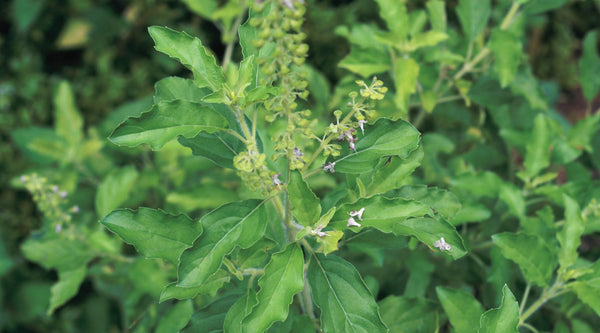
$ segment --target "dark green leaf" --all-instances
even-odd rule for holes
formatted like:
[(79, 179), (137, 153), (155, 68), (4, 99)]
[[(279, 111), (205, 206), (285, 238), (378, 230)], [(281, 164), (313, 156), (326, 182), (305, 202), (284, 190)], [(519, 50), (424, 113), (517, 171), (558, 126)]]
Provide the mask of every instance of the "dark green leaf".
[(600, 56), (598, 55), (597, 46), (598, 34), (595, 30), (591, 32), (587, 33), (583, 43), (583, 55), (579, 62), (580, 80), (585, 98), (590, 104), (600, 89)]
[(307, 273), (307, 278), (309, 282), (314, 302), (321, 310), (321, 324), (324, 332), (334, 332), (338, 333), (353, 332), (388, 332), (387, 328), (383, 323), (376, 304), (371, 293), (356, 269), (345, 260), (334, 255), (325, 256), (317, 253), (311, 260)]
[(178, 272), (179, 279), (178, 285), (184, 287), (195, 287), (203, 285), (220, 267), (224, 257), (233, 251), (236, 247), (249, 248), (264, 235), (268, 217), (264, 202), (256, 200), (248, 200), (224, 205), (204, 216), (200, 221), (205, 231), (194, 243), (193, 247), (187, 250), (182, 254)]
[(46, 314), (51, 315), (57, 308), (65, 303), (70, 299), (77, 294), (78, 290), (86, 275), (86, 266), (82, 266), (69, 270), (63, 270), (59, 271), (59, 281), (51, 287), (51, 291), (50, 304)]
[(385, 192), (400, 187), (408, 181), (408, 176), (420, 165), (424, 155), (422, 147), (420, 145), (417, 149), (410, 153), (408, 157), (404, 159), (397, 157), (393, 157), (389, 163), (385, 163), (382, 167), (376, 169), (368, 186), (367, 189), (368, 196)]
[(199, 295), (204, 295), (206, 294), (214, 296), (224, 285), (230, 281), (231, 275), (227, 272), (223, 270), (219, 270), (214, 274), (213, 274), (207, 282), (201, 286), (197, 287), (191, 287), (189, 288), (177, 286), (176, 282), (166, 285), (161, 292), (159, 302), (163, 302), (170, 299), (176, 299), (180, 300), (193, 298)]
[(202, 224), (192, 221), (189, 217), (182, 215), (174, 216), (163, 211), (142, 207), (140, 207), (137, 212), (129, 209), (122, 209), (114, 211), (104, 218), (101, 222), (111, 231), (115, 233), (119, 236), (126, 242), (135, 246), (138, 251), (147, 258), (158, 258), (166, 260), (174, 264), (179, 263), (179, 258), (184, 250), (192, 246), (195, 240), (202, 232)]
[(246, 294), (239, 298), (231, 307), (227, 313), (225, 317), (224, 323), (223, 327), (225, 332), (232, 333), (243, 333), (243, 327), (241, 324), (244, 318), (246, 318), (251, 312), (258, 302), (256, 295), (256, 292), (252, 289), (248, 289)]
[(181, 136), (189, 138), (196, 135), (201, 132), (205, 132), (212, 133), (220, 131), (227, 127), (227, 121), (221, 114), (210, 107), (197, 103), (190, 102), (182, 100), (175, 100), (167, 102), (160, 102), (154, 105), (149, 111), (144, 113), (139, 118), (130, 118), (118, 127), (111, 135), (110, 140), (117, 145), (124, 146), (134, 147), (144, 143), (149, 144), (153, 150), (157, 150), (161, 148), (168, 142)]
[(425, 332), (435, 332), (438, 327), (438, 314), (433, 304), (422, 298), (414, 299), (404, 297), (390, 296), (380, 302), (381, 312), (384, 323), (388, 326), (390, 332), (416, 333)]
[(397, 190), (388, 192), (384, 196), (391, 198), (403, 198), (409, 200), (414, 200), (422, 203), (428, 206), (434, 210), (434, 212), (438, 213), (446, 219), (450, 220), (461, 210), (461, 204), (457, 197), (452, 193), (448, 191), (439, 189), (435, 187), (428, 187), (424, 185), (407, 185)]

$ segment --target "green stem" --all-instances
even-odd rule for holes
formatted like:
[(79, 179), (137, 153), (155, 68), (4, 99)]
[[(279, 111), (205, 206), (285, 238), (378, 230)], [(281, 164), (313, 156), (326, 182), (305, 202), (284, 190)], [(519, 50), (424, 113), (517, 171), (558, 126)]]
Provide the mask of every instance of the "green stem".
[(564, 287), (559, 276), (553, 286), (544, 290), (540, 296), (520, 317), (519, 326), (523, 326), (528, 318), (534, 313), (544, 304), (551, 299), (559, 295), (564, 292)]
[(231, 61), (233, 50), (235, 45), (237, 41), (236, 34), (243, 18), (245, 17), (246, 11), (244, 10), (241, 14), (237, 16), (236, 20), (233, 25), (231, 30), (225, 35), (230, 41), (227, 43), (222, 63), (222, 68), (225, 70)]
[(524, 294), (522, 298), (520, 307), (519, 312), (520, 316), (523, 313), (525, 306), (527, 302), (528, 297), (531, 287), (532, 286), (528, 283), (524, 292)]

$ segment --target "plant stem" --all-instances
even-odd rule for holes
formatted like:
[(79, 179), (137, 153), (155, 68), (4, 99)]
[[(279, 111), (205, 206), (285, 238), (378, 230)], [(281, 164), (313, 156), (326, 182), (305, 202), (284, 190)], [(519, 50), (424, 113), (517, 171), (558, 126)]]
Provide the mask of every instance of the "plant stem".
[(526, 286), (523, 297), (521, 301), (521, 305), (519, 311), (520, 316), (522, 314), (526, 304), (530, 290), (531, 286), (529, 283)]
[(520, 316), (519, 326), (524, 326), (526, 320), (542, 306), (546, 302), (551, 299), (557, 296), (563, 292), (563, 284), (559, 276), (557, 279), (558, 281), (553, 284), (550, 288), (545, 289), (537, 300)]
[(226, 47), (222, 62), (222, 68), (225, 70), (231, 61), (233, 50), (236, 43), (237, 42), (236, 33), (240, 25), (242, 20), (245, 16), (245, 9), (241, 14), (237, 16), (236, 20), (233, 25), (231, 30), (226, 35), (229, 40)]

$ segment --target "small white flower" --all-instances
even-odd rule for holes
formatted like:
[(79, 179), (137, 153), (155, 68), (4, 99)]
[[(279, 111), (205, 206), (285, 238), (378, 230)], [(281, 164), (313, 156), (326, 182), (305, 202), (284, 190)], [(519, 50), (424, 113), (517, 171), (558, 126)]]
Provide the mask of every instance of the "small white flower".
[(282, 184), (283, 184), (279, 178), (279, 176), (282, 174), (278, 173), (272, 176), (273, 185), (278, 188), (280, 189)]
[(335, 166), (335, 162), (330, 162), (328, 163), (323, 165), (323, 170), (326, 171), (330, 171), (328, 172), (333, 173), (335, 172), (334, 168)]
[(64, 199), (65, 198), (67, 197), (68, 193), (67, 191), (60, 191), (59, 194), (60, 197)]
[(323, 227), (321, 225), (311, 232), (314, 235), (321, 237), (323, 237), (327, 235), (327, 233), (321, 231)]
[(296, 148), (293, 148), (293, 153), (294, 157), (303, 157), (304, 155), (304, 154), (298, 147), (294, 147)]
[(76, 205), (72, 207), (72, 212), (75, 213), (79, 213), (80, 211), (80, 209), (78, 205)]
[(62, 226), (61, 224), (57, 224), (56, 226), (55, 224), (55, 233), (57, 233), (57, 234), (61, 232), (62, 230)]
[(24, 175), (21, 175), (20, 177), (20, 181), (23, 183), (25, 183), (27, 179), (28, 178)]
[(361, 227), (361, 223), (360, 225), (351, 215), (348, 220), (347, 227), (355, 226), (357, 227)]
[(363, 206), (361, 209), (357, 211), (353, 211), (349, 212), (349, 215), (352, 217), (356, 216), (361, 222), (362, 220), (362, 216), (365, 209)]
[(436, 241), (433, 245), (434, 247), (439, 248), (440, 251), (449, 251), (451, 248), (450, 244), (446, 243), (443, 237), (440, 240)]
[(364, 124), (368, 123), (367, 122), (367, 120), (362, 119), (358, 121), (358, 124), (361, 130), (363, 135), (364, 135)]
[(52, 188), (53, 193), (58, 193), (59, 191), (59, 187), (56, 185), (55, 184)]

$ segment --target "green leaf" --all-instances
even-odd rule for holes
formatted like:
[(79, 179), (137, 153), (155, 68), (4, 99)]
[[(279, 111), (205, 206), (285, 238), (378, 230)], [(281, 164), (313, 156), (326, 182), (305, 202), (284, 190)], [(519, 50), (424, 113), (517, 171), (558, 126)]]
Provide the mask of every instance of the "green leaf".
[(114, 211), (104, 218), (101, 222), (108, 229), (119, 236), (127, 243), (134, 245), (138, 251), (147, 258), (158, 258), (166, 260), (176, 265), (179, 261), (179, 258), (184, 250), (192, 246), (195, 240), (202, 232), (202, 224), (192, 221), (189, 217), (182, 215), (174, 216), (163, 211), (142, 207), (136, 211), (125, 209), (121, 209)]
[(68, 157), (68, 142), (62, 137), (57, 135), (53, 130), (37, 127), (29, 127), (27, 128), (19, 129), (12, 131), (12, 137), (16, 144), (31, 161), (41, 164), (49, 164), (56, 161), (65, 161)]
[(445, 2), (441, 0), (431, 0), (426, 3), (427, 10), (429, 15), (429, 19), (431, 23), (432, 29), (443, 32), (446, 31), (447, 21), (445, 6)]
[(297, 171), (291, 171), (289, 184), (287, 186), (290, 203), (292, 204), (292, 212), (298, 223), (304, 226), (310, 226), (315, 224), (319, 218), (321, 211), (320, 201), (317, 197), (311, 190), (303, 179), (301, 173)]
[(227, 121), (221, 114), (209, 106), (182, 100), (175, 100), (167, 102), (160, 102), (156, 104), (148, 111), (136, 118), (130, 118), (122, 124), (111, 134), (110, 139), (113, 143), (122, 146), (134, 147), (144, 143), (148, 143), (153, 150), (157, 150), (161, 148), (168, 142), (180, 136), (187, 137), (192, 137), (203, 131), (210, 133), (221, 131), (227, 127)]
[(583, 42), (583, 55), (579, 62), (580, 81), (584, 95), (589, 104), (590, 104), (600, 89), (600, 57), (597, 51), (597, 43), (598, 35), (597, 31), (592, 31), (587, 33)]
[(55, 126), (56, 134), (62, 137), (68, 142), (71, 147), (81, 145), (83, 138), (83, 119), (76, 106), (73, 92), (69, 83), (65, 81), (61, 81), (54, 95), (55, 119)]
[(579, 205), (575, 200), (565, 194), (564, 193), (563, 198), (565, 206), (565, 223), (562, 229), (557, 234), (557, 238), (561, 246), (558, 258), (560, 265), (560, 271), (565, 271), (576, 262), (578, 255), (577, 250), (581, 242), (581, 237), (585, 229)]
[(387, 26), (390, 31), (395, 33), (402, 39), (406, 38), (410, 27), (409, 20), (405, 3), (403, 1), (393, 0), (376, 0), (379, 6), (380, 11), (379, 12), (380, 15), (386, 23)]
[(398, 58), (393, 73), (393, 77), (396, 90), (394, 101), (397, 107), (401, 109), (405, 115), (408, 111), (408, 108), (410, 97), (416, 90), (419, 73), (419, 65), (413, 58)]
[(227, 313), (225, 317), (223, 328), (225, 332), (232, 333), (242, 333), (243, 331), (242, 320), (248, 316), (251, 312), (254, 307), (258, 302), (257, 298), (256, 293), (253, 289), (248, 289), (246, 294), (239, 298), (231, 307)]
[(215, 11), (217, 10), (218, 4), (217, 0), (181, 0), (186, 4), (190, 10), (204, 18), (211, 20)]
[(442, 306), (456, 332), (472, 333), (476, 333), (479, 325), (480, 317), (484, 313), (484, 309), (480, 303), (469, 293), (463, 290), (447, 288), (440, 286), (436, 287), (436, 292)]
[(448, 35), (443, 32), (432, 30), (426, 32), (413, 35), (408, 45), (409, 51), (413, 51), (421, 48), (433, 46), (437, 45), (439, 43), (448, 39)]
[(316, 251), (322, 253), (326, 255), (330, 253), (338, 250), (338, 242), (344, 235), (343, 231), (337, 230), (333, 230), (331, 231), (327, 231), (326, 235), (322, 237), (317, 237), (316, 239), (320, 246)]
[(177, 100), (184, 100), (198, 103), (202, 103), (202, 99), (211, 93), (210, 89), (198, 87), (192, 80), (178, 77), (166, 77), (155, 83), (154, 87), (155, 91), (154, 99), (154, 104), (162, 102)]
[(231, 134), (223, 132), (224, 133), (201, 133), (192, 138), (180, 137), (178, 140), (180, 144), (191, 149), (193, 154), (197, 156), (202, 156), (207, 158), (219, 166), (231, 169), (235, 169), (233, 165), (233, 158), (245, 149), (245, 145)]
[(86, 265), (69, 270), (63, 270), (59, 271), (59, 281), (51, 287), (51, 291), (50, 304), (46, 314), (50, 315), (59, 307), (65, 303), (74, 296), (76, 295), (78, 290), (86, 275)]
[(533, 15), (558, 8), (564, 5), (569, 0), (532, 0), (524, 6), (524, 11), (528, 14)]
[(481, 317), (478, 333), (491, 333), (504, 332), (508, 333), (511, 332), (518, 333), (517, 327), (519, 323), (519, 306), (514, 296), (508, 287), (505, 284), (502, 291), (503, 295), (500, 307), (486, 311)]
[(467, 38), (471, 41), (475, 39), (483, 30), (486, 26), (491, 14), (490, 0), (460, 0), (459, 4), (456, 9), (463, 31)]
[(22, 32), (26, 31), (39, 15), (44, 6), (45, 1), (41, 0), (13, 0), (12, 5), (12, 12), (11, 14), (14, 19), (14, 23), (16, 26), (18, 31)]
[(164, 53), (177, 60), (186, 67), (191, 70), (194, 76), (194, 82), (200, 87), (208, 87), (213, 91), (219, 90), (225, 81), (222, 70), (216, 63), (214, 56), (207, 51), (202, 45), (200, 40), (191, 36), (184, 32), (179, 32), (166, 27), (153, 26), (148, 28), (150, 34), (155, 43), (155, 48), (160, 52)]
[(258, 282), (260, 289), (256, 296), (258, 301), (257, 305), (253, 308), (251, 313), (242, 321), (242, 330), (249, 332), (265, 332), (275, 321), (283, 321), (288, 317), (289, 306), (293, 300), (293, 296), (304, 288), (304, 261), (302, 249), (297, 243), (291, 243), (282, 251), (273, 255), (270, 261), (265, 268), (265, 272)]
[(156, 328), (155, 333), (165, 333), (178, 332), (186, 326), (190, 320), (194, 312), (193, 300), (187, 300), (180, 302), (176, 303), (166, 314), (162, 315), (158, 324)]
[(422, 160), (424, 155), (422, 146), (419, 146), (418, 148), (409, 154), (409, 156), (404, 159), (397, 157), (393, 157), (389, 163), (385, 163), (382, 167), (376, 169), (368, 186), (367, 189), (368, 196), (386, 192), (393, 189), (398, 188), (409, 181), (408, 176), (412, 174), (415, 169), (420, 166)]
[(437, 214), (439, 214), (446, 219), (450, 220), (461, 210), (461, 204), (458, 198), (451, 192), (433, 187), (428, 187), (424, 185), (407, 185), (397, 190), (388, 192), (383, 196), (390, 198), (400, 198), (417, 201), (432, 208)]
[(569, 129), (568, 134), (568, 144), (578, 150), (582, 150), (582, 149), (591, 153), (594, 149), (592, 147), (592, 141), (594, 137), (600, 130), (600, 113), (596, 113), (578, 121), (574, 126)]
[(502, 183), (500, 187), (499, 196), (502, 201), (508, 206), (510, 212), (521, 220), (525, 218), (525, 212), (526, 208), (524, 195), (520, 189), (513, 185), (509, 183)]
[(544, 169), (550, 165), (550, 147), (552, 139), (546, 116), (542, 114), (538, 114), (534, 121), (534, 126), (530, 138), (527, 143), (526, 148), (526, 153), (524, 159), (525, 172), (528, 178), (532, 178), (536, 176)]
[(373, 75), (385, 72), (392, 68), (389, 56), (385, 50), (373, 49), (365, 48), (357, 46), (352, 46), (350, 54), (349, 54), (339, 62), (338, 66), (346, 69), (363, 77), (369, 77)]
[(375, 125), (365, 127), (365, 137), (359, 137), (356, 146), (356, 152), (353, 152), (335, 161), (335, 171), (345, 173), (361, 173), (371, 171), (383, 156), (398, 156), (405, 159), (418, 147), (419, 143), (420, 134), (410, 123), (400, 120), (395, 122), (385, 119), (379, 119)]
[(434, 332), (439, 329), (438, 322), (438, 314), (434, 305), (422, 298), (409, 298), (400, 296), (389, 296), (380, 302), (381, 313), (384, 322), (388, 327), (390, 332), (415, 333), (426, 332)]
[(520, 233), (516, 234), (512, 233), (502, 233), (491, 236), (494, 244), (499, 247), (503, 256), (517, 263), (521, 270), (526, 281), (541, 287), (546, 287), (552, 277), (553, 271), (557, 264), (557, 257), (555, 252), (547, 246), (544, 240), (538, 236), (524, 234)]
[(128, 199), (138, 176), (138, 173), (134, 166), (130, 166), (114, 170), (104, 178), (101, 184), (97, 188), (95, 200), (96, 212), (99, 218), (102, 219), (113, 210), (117, 208)]
[(523, 55), (522, 46), (518, 37), (511, 32), (497, 28), (492, 31), (489, 43), (489, 48), (494, 56), (495, 57), (494, 68), (495, 71), (499, 76), (501, 87), (504, 88), (513, 80), (516, 74)]
[(574, 292), (581, 301), (591, 307), (597, 315), (600, 315), (600, 278), (596, 272), (594, 277), (590, 278), (582, 279), (572, 282), (568, 284), (568, 288)]
[(248, 201), (235, 202), (224, 205), (204, 216), (200, 221), (204, 228), (204, 232), (194, 243), (193, 247), (187, 250), (182, 254), (178, 272), (179, 279), (178, 285), (184, 287), (197, 287), (205, 283), (220, 267), (224, 257), (232, 252), (236, 247), (249, 248), (264, 235), (268, 217), (267, 211), (263, 202), (256, 200), (246, 200)]
[(170, 299), (176, 299), (181, 300), (194, 298), (198, 295), (209, 295), (213, 296), (227, 283), (231, 280), (231, 275), (224, 270), (218, 270), (215, 274), (214, 273), (206, 283), (198, 287), (192, 287), (188, 288), (179, 286), (178, 287), (176, 281), (165, 286), (161, 292), (159, 302), (163, 302)]
[(340, 333), (349, 332), (384, 332), (388, 331), (382, 320), (372, 294), (354, 266), (343, 259), (334, 255), (325, 256), (317, 253), (311, 261), (307, 273), (307, 277), (315, 304), (321, 309), (321, 323), (323, 331)]
[(352, 231), (372, 227), (384, 232), (405, 236), (413, 236), (431, 247), (437, 241), (443, 237), (452, 248), (448, 253), (455, 259), (464, 256), (467, 252), (462, 239), (454, 227), (445, 221), (427, 217), (427, 215), (433, 216), (433, 211), (426, 205), (420, 202), (401, 198), (390, 199), (383, 196), (372, 196), (374, 197), (360, 199), (354, 203), (342, 205), (337, 211), (329, 225), (337, 230), (345, 230), (350, 211), (357, 211), (365, 207), (361, 220), (355, 218), (362, 227), (352, 227)]
[(39, 264), (46, 269), (56, 269), (59, 271), (67, 271), (77, 269), (83, 266), (95, 256), (88, 243), (78, 237), (72, 239), (63, 237), (59, 234), (52, 232), (45, 233), (40, 232), (32, 234), (22, 245), (21, 250), (26, 258)]
[(538, 80), (532, 73), (529, 67), (523, 71), (519, 71), (515, 76), (514, 80), (510, 84), (510, 90), (515, 94), (524, 97), (528, 102), (532, 109), (545, 110), (548, 108), (547, 100), (539, 85)]

